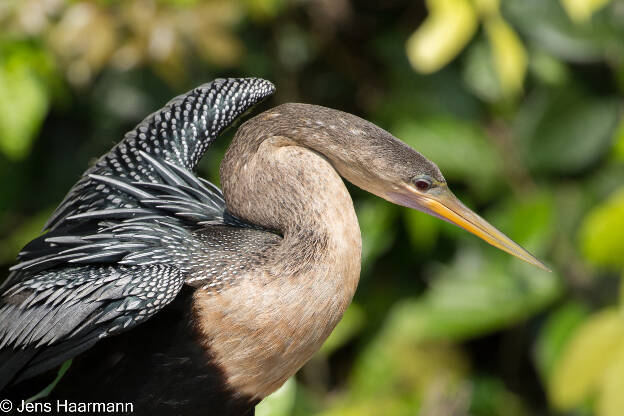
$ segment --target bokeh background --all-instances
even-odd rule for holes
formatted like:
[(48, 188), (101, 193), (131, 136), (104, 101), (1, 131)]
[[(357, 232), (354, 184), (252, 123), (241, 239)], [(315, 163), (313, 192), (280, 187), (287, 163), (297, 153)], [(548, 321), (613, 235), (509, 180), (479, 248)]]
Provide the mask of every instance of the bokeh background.
[[(284, 388), (261, 404), (257, 415), (478, 415), (624, 415), (624, 315), (622, 311), (624, 256), (624, 124), (622, 120), (624, 81), (624, 0), (366, 0), (134, 0), (1, 0), (0, 9), (0, 279), (4, 278), (19, 249), (39, 233), (47, 216), (93, 159), (108, 150), (125, 132), (172, 97), (218, 76), (259, 76), (274, 81), (278, 93), (258, 109), (289, 101), (319, 104), (351, 112), (375, 122), (437, 162), (453, 189), (466, 203), (550, 265), (554, 272), (546, 274), (489, 246), (457, 228), (420, 213), (398, 207), (351, 187), (363, 235), (363, 273), (354, 303), (321, 351)], [(198, 173), (218, 183), (218, 163), (232, 134), (231, 129), (205, 157)]]

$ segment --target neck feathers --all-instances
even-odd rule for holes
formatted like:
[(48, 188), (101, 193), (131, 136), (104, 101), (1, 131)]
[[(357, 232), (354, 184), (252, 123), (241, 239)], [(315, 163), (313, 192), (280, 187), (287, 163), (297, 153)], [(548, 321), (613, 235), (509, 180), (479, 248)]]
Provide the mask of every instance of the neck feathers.
[(263, 265), (249, 273), (244, 284), (236, 285), (213, 297), (199, 290), (196, 294), (195, 311), (212, 356), (227, 376), (228, 384), (236, 391), (259, 400), (278, 388), (304, 364), (317, 351), (341, 318), (355, 291), (360, 273), (361, 239), (353, 204), (344, 184), (332, 166), (322, 155), (282, 136), (258, 138), (258, 134), (246, 136), (239, 130), (221, 166), (222, 184), (227, 207), (237, 217), (279, 232), (284, 238)]

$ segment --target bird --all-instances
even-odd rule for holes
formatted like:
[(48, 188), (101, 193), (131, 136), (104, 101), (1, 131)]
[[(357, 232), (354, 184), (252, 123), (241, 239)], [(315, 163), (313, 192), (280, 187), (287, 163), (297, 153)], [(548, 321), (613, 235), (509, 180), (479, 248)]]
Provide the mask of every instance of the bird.
[(68, 359), (73, 362), (52, 393), (52, 397), (85, 401), (133, 402), (133, 414), (253, 415), (256, 404), (277, 389), (315, 354), (340, 320), (356, 292), (360, 274), (361, 236), (354, 206), (343, 179), (392, 203), (422, 211), (462, 227), (495, 247), (547, 271), (543, 263), (460, 202), (450, 190), (438, 166), (379, 126), (351, 114), (311, 104), (288, 103), (275, 106), (245, 121), (237, 129), (220, 165), (221, 189), (194, 174), (198, 162), (220, 133), (255, 105), (275, 93), (275, 85), (261, 78), (229, 78), (213, 80), (177, 97), (143, 120), (107, 153), (86, 170), (48, 220), (43, 233), (24, 247), (0, 290), (0, 394), (18, 394), (55, 370)]

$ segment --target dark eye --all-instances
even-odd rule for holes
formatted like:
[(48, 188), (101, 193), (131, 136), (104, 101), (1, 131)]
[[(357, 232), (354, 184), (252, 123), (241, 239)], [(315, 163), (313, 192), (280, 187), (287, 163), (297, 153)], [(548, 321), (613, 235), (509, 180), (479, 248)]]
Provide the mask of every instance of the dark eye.
[(424, 192), (430, 189), (432, 185), (431, 181), (427, 179), (423, 178), (418, 178), (414, 180), (414, 184), (417, 189), (422, 192)]

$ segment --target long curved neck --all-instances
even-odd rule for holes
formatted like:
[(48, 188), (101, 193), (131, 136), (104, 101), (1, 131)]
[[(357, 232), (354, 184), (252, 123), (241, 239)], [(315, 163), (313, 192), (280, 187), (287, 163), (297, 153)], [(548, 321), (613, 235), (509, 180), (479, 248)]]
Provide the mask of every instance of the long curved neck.
[[(251, 334), (244, 330), (234, 339), (249, 339), (251, 344), (242, 343), (225, 351), (215, 351), (223, 364), (230, 386), (252, 398), (261, 399), (278, 388), (317, 351), (339, 321), (352, 299), (359, 279), (361, 255), (361, 239), (359, 227), (350, 196), (339, 175), (326, 158), (293, 138), (271, 135), (269, 131), (246, 124), (239, 129), (221, 164), (221, 183), (228, 210), (237, 217), (283, 234), (283, 240), (255, 269), (252, 280), (244, 285), (234, 286), (220, 295), (216, 316), (221, 317), (228, 310), (223, 341), (230, 346), (234, 328), (253, 328)], [(204, 311), (210, 310), (209, 299), (200, 303)], [(235, 308), (224, 307), (229, 301)], [(208, 321), (213, 321), (213, 315), (208, 314)], [(251, 373), (249, 368), (262, 369)], [(251, 363), (244, 357), (254, 357)], [(211, 338), (219, 337), (212, 331)], [(213, 351), (219, 343), (214, 342)]]
[(353, 290), (357, 284), (361, 252), (361, 240), (359, 228), (350, 195), (328, 157), (309, 147), (301, 135), (276, 135), (265, 126), (270, 126), (271, 113), (265, 113), (240, 127), (221, 164), (221, 183), (228, 210), (237, 217), (278, 232), (285, 237), (278, 256), (280, 261), (273, 266), (282, 269), (274, 271), (283, 274), (295, 275), (316, 265), (321, 266), (349, 267), (348, 276), (343, 275), (343, 283)]

